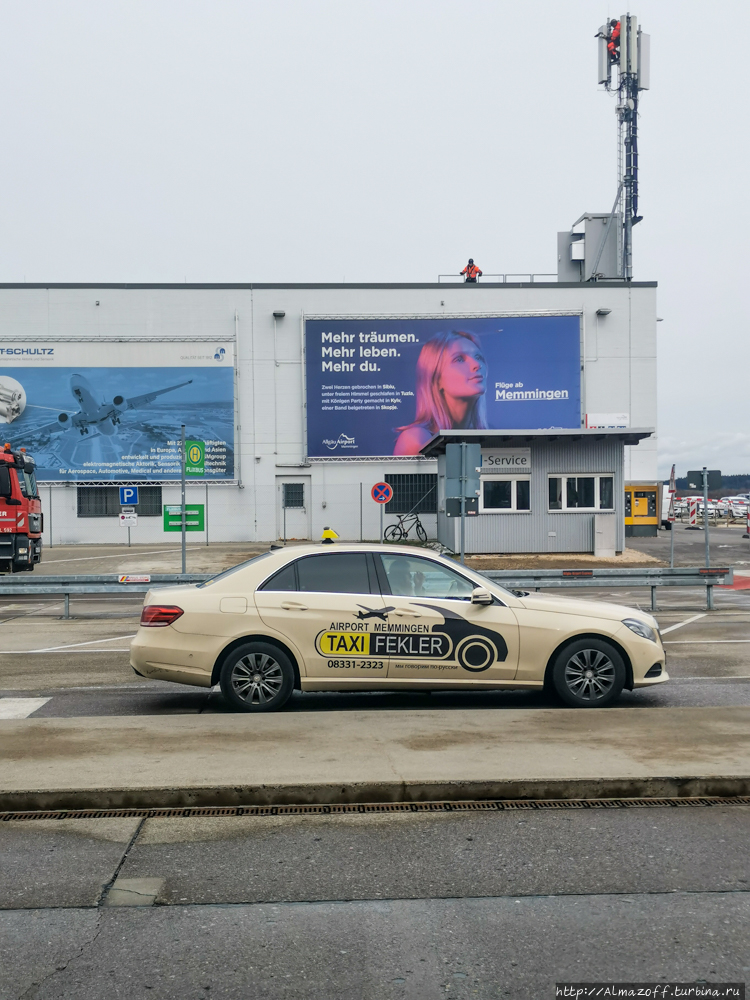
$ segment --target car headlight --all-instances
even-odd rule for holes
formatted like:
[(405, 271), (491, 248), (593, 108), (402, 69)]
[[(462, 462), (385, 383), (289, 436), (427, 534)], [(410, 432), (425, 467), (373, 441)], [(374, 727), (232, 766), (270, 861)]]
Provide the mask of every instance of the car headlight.
[(657, 638), (656, 631), (650, 626), (641, 620), (628, 618), (621, 622), (638, 635), (651, 641), (657, 643)]

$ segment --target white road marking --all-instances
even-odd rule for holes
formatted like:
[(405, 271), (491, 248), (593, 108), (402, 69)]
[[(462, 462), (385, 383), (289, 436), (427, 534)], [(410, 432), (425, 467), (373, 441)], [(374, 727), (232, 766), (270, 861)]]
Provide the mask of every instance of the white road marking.
[(40, 653), (41, 652), (49, 652), (70, 649), (77, 647), (87, 646), (100, 644), (111, 641), (115, 641), (134, 638), (136, 634), (130, 634), (121, 636), (98, 640), (93, 640), (77, 643), (63, 645), (56, 647), (51, 647), (29, 650), (28, 652)]
[[(51, 566), (65, 563), (81, 561), (88, 561), (98, 559), (119, 559), (128, 558), (128, 554), (124, 553), (101, 555), (94, 555), (87, 557), (77, 557), (62, 559), (49, 559), (45, 565)], [(147, 555), (170, 553), (179, 553), (180, 549), (178, 547), (169, 549), (148, 551)], [(187, 549), (193, 551), (205, 546), (187, 546)]]
[(0, 650), (0, 654), (20, 653), (35, 654), (41, 653), (66, 651), (76, 649), (81, 652), (124, 651), (122, 650), (112, 650), (111, 647), (107, 649), (87, 650), (81, 649), (78, 647), (98, 645), (111, 641), (117, 641), (134, 638), (136, 634), (130, 634), (121, 636), (98, 640), (92, 640), (84, 642), (64, 645), (56, 647), (41, 648), (29, 650), (12, 650), (4, 651)]
[(49, 701), (50, 697), (42, 698), (20, 698), (0, 697), (0, 720), (25, 719)]
[(75, 652), (80, 654), (89, 653), (116, 652), (130, 652), (130, 647), (124, 648), (114, 648), (110, 647), (106, 649), (89, 649), (69, 650), (64, 648), (53, 650), (0, 650), (0, 655), (33, 655), (42, 652), (54, 652), (60, 655), (66, 654), (70, 652)]
[(688, 619), (668, 627), (668, 628), (661, 630), (662, 635), (684, 626), (702, 618), (706, 616), (706, 613), (702, 613), (694, 616)]
[(664, 643), (664, 645), (669, 644), (688, 644), (692, 645), (699, 644), (733, 644), (750, 643), (750, 639), (739, 639), (737, 640), (671, 640)]

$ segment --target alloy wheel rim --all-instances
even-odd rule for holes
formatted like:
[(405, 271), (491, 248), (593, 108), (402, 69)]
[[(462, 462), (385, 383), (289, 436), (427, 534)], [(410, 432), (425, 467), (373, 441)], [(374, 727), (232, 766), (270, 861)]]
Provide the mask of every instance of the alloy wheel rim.
[(237, 696), (247, 704), (259, 706), (265, 705), (272, 701), (280, 692), (283, 684), (283, 673), (280, 665), (270, 654), (260, 653), (253, 653), (242, 657), (233, 668), (231, 678), (232, 689)]
[(615, 667), (611, 659), (599, 649), (585, 649), (577, 652), (569, 659), (565, 669), (565, 681), (569, 690), (578, 697), (586, 701), (598, 701), (607, 696), (613, 688), (615, 681)]

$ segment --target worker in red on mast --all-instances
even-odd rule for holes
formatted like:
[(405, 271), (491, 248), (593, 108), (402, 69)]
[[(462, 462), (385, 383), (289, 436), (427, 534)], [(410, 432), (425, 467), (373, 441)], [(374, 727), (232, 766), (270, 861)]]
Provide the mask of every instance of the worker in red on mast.
[(610, 22), (610, 32), (608, 38), (607, 48), (609, 53), (610, 61), (614, 63), (618, 62), (620, 57), (619, 49), (620, 47), (620, 38), (621, 24), (619, 20), (613, 19)]
[(465, 275), (465, 282), (470, 283), (477, 283), (477, 277), (482, 275), (483, 272), (474, 264), (474, 260), (470, 258), (467, 265), (460, 273), (461, 275)]

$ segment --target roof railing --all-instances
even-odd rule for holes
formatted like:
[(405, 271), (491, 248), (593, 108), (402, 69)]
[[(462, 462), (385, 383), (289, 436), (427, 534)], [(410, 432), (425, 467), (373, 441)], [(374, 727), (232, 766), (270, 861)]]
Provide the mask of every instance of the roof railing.
[[(493, 274), (485, 273), (478, 279), (478, 283), (482, 282), (499, 283), (512, 283), (557, 282), (558, 278), (556, 273)], [(464, 283), (464, 277), (460, 274), (439, 274), (438, 279), (439, 283)]]

